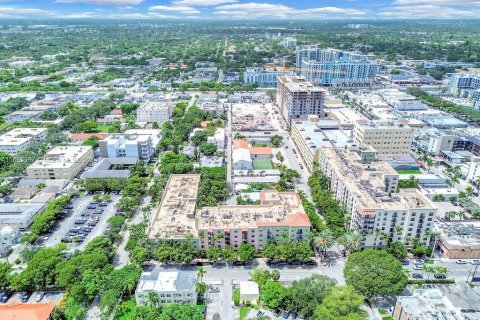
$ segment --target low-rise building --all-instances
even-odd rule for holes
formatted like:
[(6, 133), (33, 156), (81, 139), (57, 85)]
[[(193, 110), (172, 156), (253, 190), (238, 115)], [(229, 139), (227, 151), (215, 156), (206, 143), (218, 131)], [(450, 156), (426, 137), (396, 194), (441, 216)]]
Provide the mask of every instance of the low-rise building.
[(40, 212), (43, 208), (45, 204), (35, 203), (22, 203), (12, 204), (0, 203), (0, 225), (7, 225), (13, 228), (17, 228), (21, 230), (26, 230), (32, 223), (35, 215)]
[(129, 158), (134, 158), (139, 160), (148, 161), (154, 156), (156, 146), (153, 144), (153, 140), (150, 134), (146, 134), (113, 134), (99, 141), (99, 145), (101, 157), (106, 158), (120, 158), (124, 157)]
[(56, 147), (47, 152), (42, 160), (37, 160), (26, 168), (27, 176), (32, 179), (64, 179), (71, 180), (86, 166), (92, 161), (94, 157), (92, 146), (63, 146), (61, 147)]
[(211, 143), (216, 145), (217, 149), (217, 151), (219, 151), (221, 152), (225, 150), (225, 142), (226, 144), (225, 135), (225, 129), (223, 128), (217, 128), (214, 134), (214, 136), (208, 137), (207, 142)]
[(0, 136), (0, 151), (12, 155), (16, 155), (17, 153), (26, 149), (34, 142), (39, 142), (43, 141), (46, 137), (47, 133), (47, 128), (16, 128)]
[(444, 257), (452, 259), (476, 259), (480, 258), (480, 222), (470, 221), (472, 222), (448, 222), (443, 224), (440, 230), (440, 235), (438, 243), (440, 249)]
[(2, 227), (0, 227), (0, 256), (2, 257), (8, 254), (12, 246), (18, 242), (20, 238), (20, 231), (18, 226), (5, 225)]
[(135, 295), (137, 304), (144, 305), (149, 303), (149, 293), (157, 293), (159, 300), (159, 305), (162, 306), (174, 303), (181, 304), (190, 304), (195, 305), (197, 301), (196, 282), (197, 284), (197, 272), (190, 270), (164, 270), (159, 267), (153, 267), (155, 268), (143, 272), (136, 288)]
[(435, 320), (439, 319), (452, 320), (460, 320), (465, 319), (459, 308), (455, 307), (449, 299), (438, 289), (415, 289), (411, 296), (398, 296), (393, 313), (393, 320)]
[(379, 155), (394, 155), (407, 154), (409, 153), (414, 134), (413, 129), (398, 122), (370, 121), (372, 122), (357, 122), (354, 131), (354, 140), (356, 143), (370, 145), (377, 151)]
[(167, 121), (171, 118), (172, 112), (172, 105), (170, 101), (146, 101), (139, 106), (136, 111), (137, 117), (136, 121), (138, 122), (153, 123), (157, 123), (160, 127), (163, 122)]
[(225, 113), (225, 108), (223, 103), (217, 102), (202, 102), (204, 103), (200, 104), (200, 109), (204, 111), (212, 112), (219, 116)]
[(240, 281), (239, 287), (240, 293), (240, 303), (244, 305), (255, 305), (258, 303), (260, 295), (258, 283), (251, 281)]

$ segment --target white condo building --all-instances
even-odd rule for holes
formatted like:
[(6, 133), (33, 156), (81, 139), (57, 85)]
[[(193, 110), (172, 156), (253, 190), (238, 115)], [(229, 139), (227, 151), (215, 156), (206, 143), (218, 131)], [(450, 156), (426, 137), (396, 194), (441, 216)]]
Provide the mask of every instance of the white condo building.
[(43, 141), (46, 137), (48, 128), (16, 128), (0, 136), (0, 151), (11, 155), (15, 155), (19, 152), (23, 151), (28, 148), (31, 144), (35, 142), (39, 142)]
[[(389, 239), (403, 241), (407, 238), (419, 238), (424, 245), (429, 242), (428, 233), (432, 229), (438, 208), (424, 195), (417, 189), (401, 189), (397, 192), (399, 175), (387, 162), (381, 161), (370, 162), (371, 157), (364, 157), (362, 148), (350, 148), (349, 150), (332, 148), (320, 148), (319, 168), (330, 180), (330, 188), (335, 198), (345, 205), (351, 217), (350, 228), (366, 233), (365, 246), (370, 247), (383, 247), (387, 245)], [(370, 153), (371, 151), (368, 147), (365, 152)]]
[(390, 121), (357, 121), (354, 128), (354, 140), (356, 143), (370, 145), (381, 155), (403, 155), (409, 153), (412, 141), (413, 141), (414, 133), (413, 129), (398, 122)]
[(159, 299), (159, 303), (161, 306), (174, 303), (181, 304), (190, 304), (195, 305), (197, 301), (196, 283), (197, 283), (197, 271), (177, 270), (167, 271), (162, 269), (159, 267), (155, 267), (151, 270), (147, 270), (143, 272), (137, 286), (135, 293), (137, 304), (144, 305), (149, 303), (149, 293), (156, 293)]
[(300, 72), (306, 79), (318, 85), (332, 87), (367, 87), (375, 84), (375, 77), (378, 72), (380, 67), (374, 56), (364, 54), (333, 49), (325, 49), (315, 46), (297, 47), (297, 67), (302, 69)]
[(47, 152), (42, 160), (37, 160), (26, 168), (28, 178), (33, 179), (64, 179), (71, 180), (88, 164), (93, 160), (94, 156), (93, 150), (91, 146), (62, 146), (60, 147), (56, 147)]
[(143, 103), (138, 107), (137, 111), (137, 122), (153, 123), (156, 122), (160, 127), (163, 122), (167, 121), (171, 118), (172, 112), (172, 105), (170, 101), (160, 101), (162, 102), (154, 101), (148, 101)]

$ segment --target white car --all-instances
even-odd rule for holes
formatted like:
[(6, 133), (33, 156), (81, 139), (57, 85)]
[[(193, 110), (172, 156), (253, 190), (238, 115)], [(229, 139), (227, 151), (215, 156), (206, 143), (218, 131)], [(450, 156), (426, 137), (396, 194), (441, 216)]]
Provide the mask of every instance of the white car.
[(473, 259), (473, 260), (469, 262), (473, 265), (480, 265), (480, 260), (478, 259)]
[(421, 265), (417, 265), (419, 264), (413, 266), (414, 271), (415, 270), (422, 270), (423, 268), (423, 266)]
[(457, 259), (456, 264), (466, 264), (468, 263), (464, 260), (458, 260)]

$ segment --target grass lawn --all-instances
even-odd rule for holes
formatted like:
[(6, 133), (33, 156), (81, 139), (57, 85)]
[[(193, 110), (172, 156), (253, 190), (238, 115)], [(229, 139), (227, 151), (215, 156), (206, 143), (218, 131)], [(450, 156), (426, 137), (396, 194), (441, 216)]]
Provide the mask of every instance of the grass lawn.
[(269, 159), (254, 159), (253, 162), (253, 169), (256, 170), (264, 170), (273, 169), (272, 161)]
[(109, 129), (115, 126), (113, 125), (105, 124), (99, 125), (101, 124), (97, 124), (97, 128), (95, 128), (101, 132), (108, 133), (109, 133)]
[(123, 314), (119, 315), (115, 315), (114, 320), (127, 320), (132, 319), (135, 317), (136, 313), (136, 305), (135, 300), (131, 299), (133, 300), (128, 300), (126, 303), (128, 307), (128, 308)]
[(418, 169), (412, 170), (414, 169), (409, 169), (401, 170), (403, 169), (398, 169), (395, 171), (399, 174), (422, 174), (422, 172)]
[(241, 307), (240, 310), (240, 320), (241, 320), (245, 319), (249, 312), (250, 312), (251, 308), (249, 307)]
[(393, 320), (393, 317), (389, 316), (381, 318), (384, 320)]

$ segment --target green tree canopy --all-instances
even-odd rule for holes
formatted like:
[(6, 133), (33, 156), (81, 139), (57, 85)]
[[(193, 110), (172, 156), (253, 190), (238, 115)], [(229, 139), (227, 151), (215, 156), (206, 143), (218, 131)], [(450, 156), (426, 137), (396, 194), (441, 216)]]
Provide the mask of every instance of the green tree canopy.
[(347, 261), (344, 270), (344, 275), (346, 283), (354, 288), (368, 299), (377, 296), (381, 296), (395, 294), (400, 294), (404, 289), (408, 281), (408, 277), (406, 272), (398, 260), (394, 256), (383, 250), (366, 249), (366, 250), (352, 254)]

